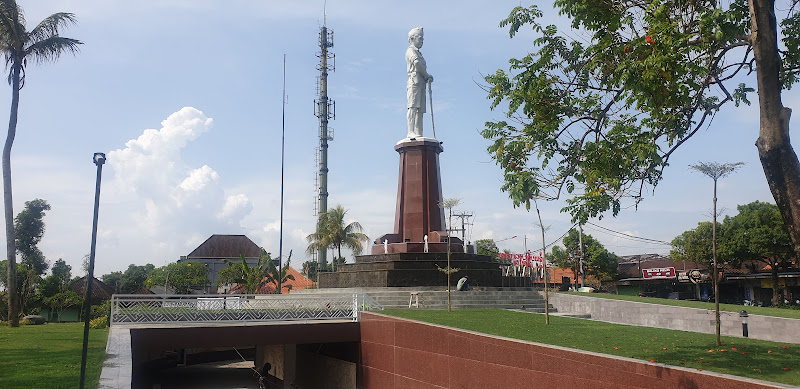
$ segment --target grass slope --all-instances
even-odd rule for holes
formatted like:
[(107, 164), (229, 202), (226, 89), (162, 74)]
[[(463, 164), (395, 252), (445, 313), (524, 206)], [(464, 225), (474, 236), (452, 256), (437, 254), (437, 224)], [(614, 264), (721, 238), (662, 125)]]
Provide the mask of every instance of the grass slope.
[[(648, 297), (631, 296), (600, 293), (558, 292), (560, 293), (571, 294), (586, 297), (611, 299), (664, 305), (714, 310), (714, 303), (710, 302), (681, 300), (676, 300)], [(737, 313), (742, 310), (746, 310), (750, 314), (778, 317), (796, 319), (800, 319), (800, 309), (794, 309), (737, 305), (731, 304), (720, 304), (720, 311), (734, 312)]]
[[(83, 323), (51, 323), (42, 325), (27, 325), (16, 328), (0, 327), (0, 388), (77, 388), (79, 384), (83, 331)], [(109, 329), (100, 330), (92, 329), (89, 332), (89, 344), (86, 377), (87, 388), (94, 388), (98, 386), (100, 373), (105, 356), (105, 347)]]
[(543, 315), (496, 309), (463, 309), (450, 312), (435, 310), (389, 310), (381, 312), (389, 315), (506, 337), (620, 356), (678, 366), (688, 367), (794, 385), (800, 385), (800, 347), (793, 344), (786, 344), (742, 338), (722, 337), (722, 347), (715, 347), (715, 335), (653, 328), (622, 325), (589, 320), (552, 316), (550, 326), (545, 325)]

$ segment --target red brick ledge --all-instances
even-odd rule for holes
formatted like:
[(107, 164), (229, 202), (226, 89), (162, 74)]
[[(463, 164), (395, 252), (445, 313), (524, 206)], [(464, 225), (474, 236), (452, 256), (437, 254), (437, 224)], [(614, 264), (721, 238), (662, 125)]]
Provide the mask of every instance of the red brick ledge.
[(714, 387), (757, 388), (787, 388), (791, 386), (735, 376), (649, 362), (633, 359), (496, 336), (368, 312), (363, 312), (360, 321), (361, 344), (357, 378), (359, 388), (491, 388), (536, 387), (559, 388), (591, 387), (614, 388), (710, 388)]

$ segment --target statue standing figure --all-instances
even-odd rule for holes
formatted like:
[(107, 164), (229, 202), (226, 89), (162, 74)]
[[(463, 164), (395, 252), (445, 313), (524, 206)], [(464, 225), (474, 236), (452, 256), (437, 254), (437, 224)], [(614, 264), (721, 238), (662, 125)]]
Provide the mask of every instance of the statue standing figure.
[(408, 138), (423, 137), (423, 115), (426, 111), (426, 88), (428, 84), (433, 82), (433, 77), (427, 71), (426, 63), (419, 49), (423, 46), (423, 27), (416, 27), (409, 31), (408, 38), (410, 45), (407, 50), (405, 56), (407, 67), (408, 78), (407, 85), (407, 104)]

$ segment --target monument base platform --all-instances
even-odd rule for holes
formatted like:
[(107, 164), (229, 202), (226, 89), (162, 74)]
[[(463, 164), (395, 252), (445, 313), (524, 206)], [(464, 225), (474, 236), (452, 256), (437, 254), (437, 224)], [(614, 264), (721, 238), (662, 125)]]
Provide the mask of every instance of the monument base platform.
[[(447, 275), (437, 269), (447, 267), (447, 253), (430, 252), (428, 253), (397, 253), (356, 256), (356, 263), (339, 265), (337, 272), (325, 272), (319, 273), (319, 288), (382, 287), (447, 286)], [(469, 277), (470, 286), (496, 287), (501, 286), (501, 272), (498, 263), (491, 261), (491, 257), (483, 255), (459, 253), (451, 253), (450, 266), (461, 270), (450, 275), (451, 286), (455, 286), (458, 280), (465, 275)]]

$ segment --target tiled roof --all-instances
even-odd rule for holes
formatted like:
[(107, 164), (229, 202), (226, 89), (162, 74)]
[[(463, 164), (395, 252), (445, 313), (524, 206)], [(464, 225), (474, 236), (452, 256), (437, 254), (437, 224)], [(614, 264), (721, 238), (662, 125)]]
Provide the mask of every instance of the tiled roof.
[(228, 235), (214, 234), (189, 254), (186, 259), (199, 258), (238, 258), (241, 254), (245, 257), (259, 257), (261, 248), (245, 235)]
[[(114, 289), (100, 280), (93, 277), (92, 286), (92, 300), (110, 300), (114, 292)], [(76, 280), (70, 284), (69, 289), (73, 291), (83, 298), (85, 293), (86, 277), (85, 276)]]
[[(287, 282), (282, 284), (282, 289), (281, 293), (284, 294), (291, 293), (285, 287), (286, 284), (292, 285), (292, 290), (299, 290), (308, 288), (315, 285), (312, 281), (293, 268), (290, 265), (287, 269), (287, 275), (292, 275), (295, 280), (287, 280)], [(276, 286), (270, 283), (262, 286), (256, 293), (261, 294), (274, 294)], [(241, 293), (238, 286), (232, 288), (231, 293)]]

